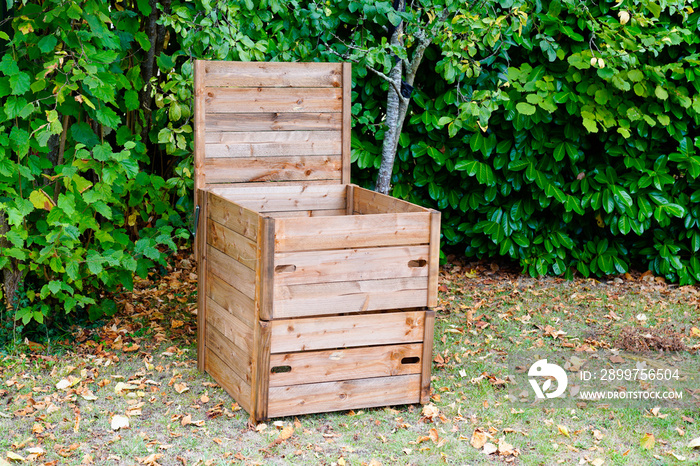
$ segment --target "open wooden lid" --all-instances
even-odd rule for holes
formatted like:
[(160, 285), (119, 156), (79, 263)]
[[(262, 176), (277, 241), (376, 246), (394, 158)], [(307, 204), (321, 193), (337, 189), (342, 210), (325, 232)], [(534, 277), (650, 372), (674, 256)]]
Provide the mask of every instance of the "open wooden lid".
[(262, 182), (277, 182), (304, 185), (316, 183), (350, 183), (351, 67), (350, 63), (327, 63), (233, 62), (196, 60), (194, 74), (195, 100), (195, 190), (209, 187), (250, 185)]

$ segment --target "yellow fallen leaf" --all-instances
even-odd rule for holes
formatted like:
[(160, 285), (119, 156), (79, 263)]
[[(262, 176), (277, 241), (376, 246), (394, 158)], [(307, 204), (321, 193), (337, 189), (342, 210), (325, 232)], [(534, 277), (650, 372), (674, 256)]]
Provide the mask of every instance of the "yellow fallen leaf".
[(477, 449), (481, 449), (488, 441), (488, 437), (486, 433), (477, 428), (473, 433), (470, 442), (471, 446)]
[(294, 428), (290, 426), (285, 426), (281, 431), (278, 438), (281, 440), (286, 440), (290, 438), (292, 436), (294, 432)]
[(649, 450), (653, 448), (655, 443), (655, 438), (653, 434), (651, 433), (645, 433), (640, 442), (642, 448)]
[(691, 334), (692, 336), (700, 338), (700, 329), (696, 327), (692, 327), (694, 328), (691, 328)]
[(692, 448), (690, 449), (696, 448), (700, 448), (700, 437), (693, 439), (688, 445), (688, 448)]
[(177, 383), (173, 386), (177, 393), (181, 394), (189, 390), (189, 389), (185, 383), (184, 382), (182, 383)]
[(15, 453), (11, 451), (8, 451), (6, 454), (7, 458), (12, 461), (22, 461), (22, 462), (26, 461), (26, 459), (20, 455)]
[(181, 419), (181, 424), (182, 426), (186, 426), (192, 423), (192, 420), (191, 415), (188, 414)]
[(566, 426), (562, 425), (558, 425), (558, 432), (562, 435), (566, 436), (566, 437), (570, 438), (570, 434), (568, 429)]

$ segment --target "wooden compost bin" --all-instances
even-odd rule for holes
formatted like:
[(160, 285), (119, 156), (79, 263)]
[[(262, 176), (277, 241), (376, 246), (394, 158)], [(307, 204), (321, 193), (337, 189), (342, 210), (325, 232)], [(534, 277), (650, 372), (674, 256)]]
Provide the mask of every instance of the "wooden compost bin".
[(199, 214), (196, 241), (199, 275), (198, 329), (198, 366), (209, 373), (256, 420), (289, 415), (400, 404), (423, 403), (429, 400), (434, 318), (437, 295), (440, 213), (349, 184), (351, 65), (334, 63), (253, 63), (196, 61), (195, 66), (195, 193)]

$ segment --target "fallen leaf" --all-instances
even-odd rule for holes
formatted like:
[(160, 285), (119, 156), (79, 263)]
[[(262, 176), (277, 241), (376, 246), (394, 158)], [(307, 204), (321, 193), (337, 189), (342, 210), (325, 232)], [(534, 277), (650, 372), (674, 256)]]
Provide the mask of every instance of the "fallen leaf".
[(293, 434), (295, 429), (291, 426), (285, 426), (281, 431), (278, 437), (281, 440), (285, 440), (290, 439)]
[(498, 447), (494, 444), (489, 442), (485, 444), (483, 448), (483, 452), (487, 455), (493, 454), (494, 453), (498, 451)]
[(600, 458), (597, 458), (593, 460), (592, 459), (591, 464), (593, 466), (601, 466), (605, 463), (604, 459)]
[(187, 391), (189, 391), (189, 389), (185, 383), (183, 382), (181, 383), (177, 383), (173, 386), (177, 393), (181, 394)]
[(7, 458), (12, 461), (22, 461), (22, 462), (26, 461), (26, 459), (20, 455), (10, 451), (9, 450), (6, 454)]
[(700, 448), (700, 437), (696, 438), (690, 442), (689, 441), (688, 448), (694, 449), (692, 448)]
[(438, 417), (440, 413), (438, 408), (432, 404), (428, 404), (423, 407), (421, 412), (422, 416), (432, 421), (434, 418)]
[(694, 328), (691, 328), (691, 334), (692, 336), (700, 338), (700, 329), (696, 327), (692, 327)]
[(653, 448), (655, 443), (655, 438), (653, 434), (651, 433), (645, 433), (640, 442), (642, 448), (649, 450)]
[(566, 426), (562, 425), (558, 425), (558, 432), (562, 435), (566, 436), (566, 437), (570, 438), (570, 434), (568, 429)]
[(677, 454), (676, 453), (671, 451), (671, 452), (668, 453), (676, 459), (676, 460), (681, 461), (685, 461), (687, 458), (684, 456)]
[(488, 441), (488, 437), (486, 433), (477, 428), (473, 433), (470, 442), (471, 446), (477, 449), (481, 449)]
[(128, 428), (130, 425), (129, 418), (125, 416), (120, 415), (116, 415), (112, 418), (111, 425), (112, 430), (118, 430), (124, 428)]
[(180, 422), (182, 426), (186, 426), (190, 424), (192, 424), (192, 420), (191, 415), (188, 414), (183, 417)]
[(514, 449), (513, 445), (509, 444), (505, 440), (501, 439), (500, 440), (498, 444), (498, 452), (500, 456), (510, 456), (514, 454)]

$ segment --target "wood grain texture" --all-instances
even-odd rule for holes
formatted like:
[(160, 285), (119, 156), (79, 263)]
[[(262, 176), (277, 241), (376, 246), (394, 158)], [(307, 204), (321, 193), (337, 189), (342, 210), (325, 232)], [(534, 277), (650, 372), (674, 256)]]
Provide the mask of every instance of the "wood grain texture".
[(429, 270), (428, 281), (428, 307), (433, 307), (437, 306), (438, 298), (438, 290), (439, 268), (440, 256), (441, 214), (437, 211), (431, 211), (430, 234)]
[(241, 407), (250, 413), (251, 411), (251, 385), (247, 383), (235, 373), (229, 365), (225, 362), (213, 351), (207, 349), (206, 360), (206, 370), (221, 386), (227, 393), (232, 396)]
[(306, 131), (329, 131), (334, 132), (342, 130), (342, 114), (325, 112), (299, 113), (290, 113), (271, 112), (267, 113), (245, 113), (207, 114), (205, 124), (206, 132), (247, 132), (270, 131), (283, 132)]
[(425, 317), (425, 330), (423, 346), (421, 377), (421, 381), (420, 404), (426, 404), (430, 402), (431, 386), (432, 351), (433, 348), (434, 336), (435, 311), (431, 310), (427, 310)]
[(203, 372), (205, 368), (206, 346), (206, 330), (207, 298), (206, 293), (209, 276), (206, 248), (207, 234), (208, 236), (207, 225), (208, 206), (206, 192), (202, 190), (195, 191), (198, 204), (200, 208), (200, 213), (197, 226), (198, 232), (195, 242), (196, 255), (197, 259), (198, 300), (197, 325), (197, 353), (198, 369)]
[(346, 208), (346, 191), (344, 186), (339, 184), (329, 185), (301, 186), (272, 186), (267, 184), (252, 188), (237, 188), (213, 189), (221, 196), (231, 200), (253, 211), (263, 213), (275, 211), (337, 210)]
[(297, 218), (281, 219), (276, 224), (276, 250), (280, 252), (287, 251), (309, 251), (318, 250), (425, 244), (429, 242), (430, 214), (425, 212), (402, 214), (390, 213), (371, 215), (360, 215), (341, 217)]
[[(280, 354), (272, 355), (270, 359), (270, 368), (269, 383), (270, 387), (366, 378), (412, 374), (420, 374), (422, 366), (421, 361), (423, 354), (422, 344), (380, 346)], [(275, 372), (275, 368), (288, 368), (289, 372)], [(406, 358), (411, 358), (410, 362), (404, 362)]]
[(328, 209), (324, 209), (322, 210), (306, 210), (284, 211), (265, 211), (265, 215), (275, 218), (305, 217), (316, 217), (337, 216), (341, 216), (346, 215), (345, 209), (336, 209), (332, 210)]
[(205, 145), (205, 158), (249, 158), (272, 157), (305, 156), (332, 156), (341, 154), (341, 145), (339, 140), (337, 141), (326, 141), (290, 143), (209, 143)]
[(259, 214), (236, 204), (232, 201), (228, 200), (209, 192), (207, 204), (208, 208), (209, 218), (221, 224), (237, 233), (246, 237), (254, 241), (257, 241)]
[(236, 374), (239, 378), (249, 384), (253, 381), (251, 373), (252, 361), (251, 353), (236, 345), (228, 339), (216, 328), (212, 326), (207, 333), (207, 346), (210, 351), (218, 355)]
[(222, 279), (215, 275), (211, 274), (207, 280), (207, 295), (221, 307), (252, 329), (255, 322), (255, 304), (253, 299), (247, 296)]
[(275, 242), (274, 244), (275, 219), (268, 217), (262, 217), (260, 221), (260, 240), (258, 245), (260, 252), (260, 263), (259, 261), (260, 272), (257, 276), (259, 281), (258, 294), (259, 305), (258, 314), (258, 318), (262, 320), (271, 320), (273, 313), (275, 277), (274, 270)]
[(402, 200), (363, 188), (357, 187), (355, 191), (354, 200), (354, 211), (361, 214), (381, 214), (389, 212), (399, 213), (418, 212), (429, 212), (430, 210)]
[(343, 75), (342, 82), (343, 86), (342, 103), (343, 126), (342, 147), (342, 170), (341, 183), (346, 184), (351, 184), (351, 139), (352, 117), (351, 106), (352, 98), (351, 94), (352, 90), (352, 67), (351, 63), (342, 63), (342, 70)]
[(341, 63), (299, 63), (277, 62), (242, 62), (234, 63), (227, 61), (207, 61), (205, 67), (207, 86), (214, 87), (329, 87), (336, 88), (341, 86), (343, 77)]
[(254, 410), (253, 417), (256, 419), (266, 419), (268, 416), (268, 404), (270, 365), (270, 340), (271, 336), (269, 323), (260, 321), (256, 331), (255, 345), (256, 349), (253, 363), (255, 368), (254, 399)]
[(205, 113), (212, 113), (342, 113), (342, 90), (335, 88), (219, 88), (206, 86), (205, 91)]
[(216, 329), (224, 337), (241, 350), (244, 354), (251, 355), (254, 347), (253, 334), (253, 329), (247, 323), (218, 304), (212, 298), (208, 298), (208, 303), (210, 307), (210, 311), (207, 316), (207, 323), (211, 325), (210, 330)]
[(321, 253), (311, 251), (276, 253), (274, 259), (276, 286), (369, 280), (410, 277), (428, 277), (428, 269), (429, 249), (427, 245), (353, 249), (326, 250)]
[(195, 193), (200, 189), (206, 188), (206, 173), (204, 169), (204, 160), (206, 121), (204, 106), (205, 88), (205, 62), (201, 60), (195, 60), (193, 72), (194, 88), (194, 189)]
[(209, 273), (217, 276), (250, 298), (255, 298), (255, 272), (234, 259), (215, 248), (207, 246), (207, 255), (209, 266)]
[(209, 219), (207, 228), (209, 241), (210, 245), (241, 263), (247, 267), (254, 270), (256, 266), (256, 252), (257, 244), (252, 240), (238, 233), (215, 221)]
[(250, 158), (205, 158), (204, 167), (208, 174), (207, 182), (211, 184), (237, 182), (250, 182), (308, 180), (325, 180), (340, 181), (341, 156), (337, 155), (329, 156), (301, 156)]
[(419, 402), (420, 374), (362, 379), (344, 381), (297, 385), (270, 388), (269, 395), (268, 416), (273, 417), (364, 408), (403, 404), (411, 404)]
[(291, 285), (279, 285), (275, 287), (275, 296), (273, 314), (275, 318), (287, 318), (370, 311), (422, 307), (426, 305), (428, 293), (427, 286), (427, 281), (425, 277), (411, 277), (409, 278), (395, 278), (380, 280), (356, 280), (358, 281)]
[(406, 311), (368, 314), (297, 319), (281, 319), (271, 321), (271, 353), (278, 353), (317, 350), (334, 348), (423, 342), (425, 311)]

